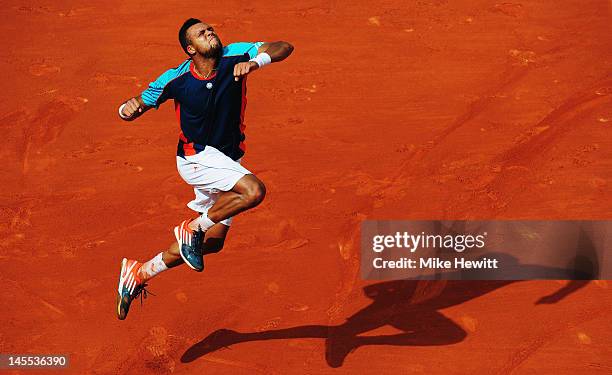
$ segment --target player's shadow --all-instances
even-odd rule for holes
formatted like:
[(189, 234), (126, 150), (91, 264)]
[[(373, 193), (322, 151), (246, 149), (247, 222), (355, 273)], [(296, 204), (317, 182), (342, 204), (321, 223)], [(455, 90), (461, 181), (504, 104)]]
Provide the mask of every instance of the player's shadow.
[[(445, 280), (429, 281), (401, 280), (373, 284), (364, 288), (365, 295), (372, 299), (372, 303), (348, 318), (342, 325), (309, 325), (258, 332), (242, 333), (226, 329), (217, 330), (188, 349), (181, 358), (181, 362), (189, 362), (214, 351), (244, 342), (280, 339), (305, 338), (325, 338), (326, 350), (326, 361), (330, 367), (340, 367), (349, 353), (363, 346), (371, 345), (418, 346), (430, 346), (449, 345), (461, 342), (467, 335), (466, 331), (453, 321), (442, 314), (439, 310), (458, 305), (515, 282), (511, 280), (493, 281), (465, 281)], [(575, 280), (551, 295), (540, 298), (535, 304), (548, 304), (555, 303), (586, 285), (588, 280)], [(388, 325), (399, 330), (399, 334), (364, 336), (363, 334)]]

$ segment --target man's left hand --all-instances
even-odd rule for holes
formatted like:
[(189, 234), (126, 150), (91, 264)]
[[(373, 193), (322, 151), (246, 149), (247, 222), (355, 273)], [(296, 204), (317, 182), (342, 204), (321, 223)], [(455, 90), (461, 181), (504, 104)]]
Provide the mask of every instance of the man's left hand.
[(235, 81), (237, 81), (242, 77), (244, 77), (250, 73), (258, 69), (260, 67), (259, 66), (256, 62), (252, 61), (247, 61), (249, 62), (243, 62), (239, 63), (234, 66), (234, 73)]

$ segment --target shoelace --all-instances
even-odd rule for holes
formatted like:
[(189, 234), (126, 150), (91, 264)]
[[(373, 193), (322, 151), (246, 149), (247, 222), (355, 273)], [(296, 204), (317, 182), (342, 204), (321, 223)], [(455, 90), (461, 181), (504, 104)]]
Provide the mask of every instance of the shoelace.
[(193, 232), (193, 236), (192, 240), (191, 247), (196, 254), (196, 255), (201, 256), (203, 255), (202, 246), (203, 248), (204, 242), (204, 236), (205, 232), (201, 230), (201, 226), (198, 226), (198, 229)]
[(154, 296), (156, 296), (156, 295), (146, 289), (146, 286), (149, 284), (144, 283), (139, 287), (138, 288), (133, 297), (135, 299), (140, 296), (141, 307), (143, 304), (143, 296), (145, 300), (148, 296), (148, 294), (150, 294)]

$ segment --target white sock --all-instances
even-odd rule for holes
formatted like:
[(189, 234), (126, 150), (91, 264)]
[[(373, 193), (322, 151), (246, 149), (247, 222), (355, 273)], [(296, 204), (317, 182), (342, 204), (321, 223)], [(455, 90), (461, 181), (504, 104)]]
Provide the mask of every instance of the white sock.
[(206, 231), (215, 224), (212, 220), (209, 219), (206, 212), (200, 216), (196, 219), (191, 222), (190, 225), (192, 224), (196, 226), (196, 227), (191, 229), (196, 230), (198, 225), (199, 225), (203, 231)]
[(162, 257), (163, 251), (162, 253), (157, 254), (154, 258), (144, 263), (141, 267), (139, 271), (139, 276), (144, 280), (148, 280), (152, 278), (158, 274), (168, 269), (167, 265), (164, 262)]

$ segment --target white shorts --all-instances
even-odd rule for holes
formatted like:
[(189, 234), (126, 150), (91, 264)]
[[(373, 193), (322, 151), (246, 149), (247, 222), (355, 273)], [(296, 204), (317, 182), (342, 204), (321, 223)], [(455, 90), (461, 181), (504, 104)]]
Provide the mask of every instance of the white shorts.
[[(182, 157), (177, 156), (177, 168), (180, 175), (189, 185), (193, 186), (196, 198), (187, 204), (189, 208), (205, 215), (217, 200), (220, 193), (230, 191), (241, 178), (246, 175), (252, 173), (240, 164), (240, 160), (234, 161), (214, 147), (206, 146), (204, 150), (195, 155)], [(230, 226), (232, 219), (231, 217), (220, 222), (227, 226)]]

